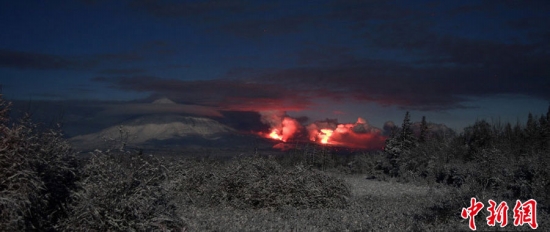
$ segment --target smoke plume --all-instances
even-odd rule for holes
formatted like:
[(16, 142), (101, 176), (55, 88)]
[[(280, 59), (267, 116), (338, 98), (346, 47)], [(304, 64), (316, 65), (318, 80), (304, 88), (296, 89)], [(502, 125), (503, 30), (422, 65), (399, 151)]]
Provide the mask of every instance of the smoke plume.
[(261, 122), (271, 127), (269, 132), (261, 132), (260, 135), (267, 138), (288, 142), (290, 140), (298, 140), (314, 142), (323, 145), (338, 146), (361, 149), (382, 149), (386, 138), (380, 129), (372, 126), (364, 118), (358, 118), (357, 122), (353, 123), (340, 123), (335, 119), (327, 119), (323, 121), (317, 121), (305, 126), (301, 125), (298, 120), (289, 116), (283, 111), (266, 111), (261, 113)]

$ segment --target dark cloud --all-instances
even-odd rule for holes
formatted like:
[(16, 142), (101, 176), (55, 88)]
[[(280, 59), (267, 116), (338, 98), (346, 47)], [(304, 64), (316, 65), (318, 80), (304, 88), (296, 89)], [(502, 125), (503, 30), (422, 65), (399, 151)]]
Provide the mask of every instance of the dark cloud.
[(377, 0), (334, 0), (325, 5), (331, 10), (327, 17), (348, 20), (355, 22), (363, 22), (367, 20), (386, 20), (402, 18), (410, 15), (413, 11), (405, 9), (391, 1)]
[[(92, 133), (125, 119), (114, 117), (98, 117), (99, 112), (103, 110), (102, 104), (106, 102), (90, 101), (79, 101), (54, 99), (56, 100), (12, 100), (13, 104), (12, 116), (16, 119), (26, 113), (30, 113), (32, 117), (33, 122), (39, 123), (43, 125), (53, 126), (59, 122), (63, 127), (64, 135), (70, 137), (81, 134)], [(59, 96), (50, 96), (52, 97), (56, 98)]]
[(218, 120), (219, 122), (241, 131), (250, 132), (267, 131), (269, 128), (269, 126), (261, 122), (261, 114), (257, 112), (251, 111), (221, 111), (223, 117)]
[[(517, 23), (526, 24), (528, 28), (517, 26), (517, 31), (508, 31), (501, 37), (492, 38), (491, 33), (499, 34), (507, 26), (505, 22), (497, 28), (489, 28), (485, 31), (469, 30), (489, 19), (487, 15), (478, 13), (494, 9), (501, 9), (494, 14), (509, 13), (517, 8), (505, 8), (517, 5), (517, 1), (498, 3), (492, 1), (486, 4), (456, 4), (446, 8), (437, 4), (423, 9), (409, 8), (386, 1), (338, 1), (328, 15), (333, 18), (349, 22), (349, 27), (356, 32), (355, 35), (365, 39), (364, 46), (377, 53), (378, 58), (364, 58), (355, 51), (356, 45), (322, 46), (308, 46), (296, 53), (297, 61), (303, 66), (276, 70), (271, 69), (257, 75), (264, 81), (292, 87), (295, 91), (305, 91), (316, 97), (327, 97), (335, 99), (353, 99), (357, 101), (377, 102), (383, 105), (396, 105), (404, 109), (437, 110), (463, 108), (467, 98), (502, 94), (525, 95), (543, 99), (550, 99), (550, 80), (546, 77), (550, 76), (550, 55), (547, 40), (549, 36), (548, 16), (528, 16)], [(459, 24), (453, 29), (471, 31), (458, 35), (442, 29), (443, 26), (450, 26), (451, 17), (462, 17), (467, 14), (481, 14), (472, 16), (472, 20)], [(522, 34), (521, 30), (532, 31), (528, 40), (513, 37)], [(518, 9), (531, 8), (534, 4), (528, 4)], [(453, 16), (446, 16), (444, 12), (454, 11)], [(461, 22), (455, 18), (452, 22)]]
[(143, 55), (133, 52), (129, 52), (131, 53), (107, 53), (103, 54), (93, 55), (85, 58), (90, 59), (96, 62), (102, 61), (103, 62), (124, 62), (139, 61), (144, 59)]
[(84, 4), (92, 6), (100, 4), (107, 2), (107, 0), (80, 0), (80, 2), (82, 2)]
[[(550, 57), (548, 41), (550, 33), (548, 3), (541, 1), (463, 1), (446, 4), (433, 1), (419, 3), (414, 1), (352, 0), (322, 1), (316, 3), (289, 1), (264, 4), (253, 1), (171, 1), (129, 0), (133, 15), (137, 11), (153, 17), (161, 23), (185, 22), (198, 31), (214, 33), (222, 39), (244, 51), (226, 49), (224, 44), (207, 44), (208, 48), (201, 47), (205, 57), (231, 57), (225, 68), (216, 69), (209, 80), (194, 80), (176, 79), (172, 73), (146, 76), (148, 70), (127, 65), (152, 57), (179, 54), (173, 41), (163, 40), (162, 35), (137, 47), (135, 52), (89, 55), (72, 57), (60, 55), (26, 52), (4, 49), (0, 50), (0, 67), (46, 70), (77, 70), (98, 69), (102, 76), (93, 79), (119, 90), (150, 93), (152, 98), (164, 96), (184, 104), (205, 106), (228, 111), (297, 110), (313, 107), (313, 102), (319, 98), (346, 100), (355, 103), (375, 102), (387, 106), (397, 106), (404, 109), (437, 110), (464, 108), (469, 97), (489, 96), (498, 94), (523, 95), (550, 100)], [(248, 45), (246, 41), (232, 37), (257, 38), (276, 34), (286, 42)], [(188, 58), (171, 60), (175, 68), (181, 68), (177, 62), (189, 62)], [(214, 64), (209, 58), (205, 63), (192, 64), (203, 68)], [(298, 34), (296, 38), (282, 38), (286, 34)], [(266, 55), (256, 51), (266, 49)], [(502, 15), (511, 15), (504, 21)], [(184, 74), (195, 75), (194, 70)], [(280, 49), (280, 53), (268, 52)], [(171, 75), (172, 79), (159, 75)], [(83, 1), (89, 3), (102, 1)]]
[(226, 75), (246, 77), (239, 79), (223, 79), (190, 81), (143, 76), (129, 76), (112, 78), (102, 77), (95, 78), (96, 81), (104, 82), (115, 88), (125, 90), (157, 93), (170, 98), (191, 104), (214, 106), (229, 110), (246, 110), (255, 111), (272, 109), (287, 110), (298, 110), (312, 107), (312, 100), (321, 97), (339, 100), (345, 99), (357, 102), (376, 102), (382, 105), (395, 105), (405, 109), (428, 110), (439, 110), (465, 108), (466, 97), (502, 94), (519, 94), (550, 100), (550, 94), (547, 90), (550, 86), (550, 81), (546, 78), (550, 73), (550, 67), (544, 64), (550, 63), (550, 55), (531, 44), (504, 44), (499, 42), (449, 37), (442, 37), (430, 44), (426, 43), (408, 44), (412, 49), (422, 48), (426, 55), (421, 59), (407, 61), (360, 58), (348, 52), (347, 48), (321, 49), (326, 55), (316, 60), (313, 56), (307, 57), (308, 49), (304, 50), (301, 60), (307, 60), (310, 66), (281, 69), (242, 69)]
[[(241, 37), (250, 38), (257, 38), (261, 36), (272, 35), (279, 35), (291, 33), (301, 32), (305, 25), (321, 20), (321, 15), (311, 14), (312, 7), (317, 7), (318, 4), (300, 4), (284, 2), (269, 2), (265, 3), (257, 1), (240, 0), (234, 1), (225, 1), (213, 0), (201, 1), (179, 2), (141, 0), (135, 0), (130, 2), (130, 7), (141, 12), (145, 12), (150, 15), (160, 18), (177, 18), (194, 21), (198, 26), (207, 31), (216, 33), (220, 31)], [(296, 10), (291, 8), (298, 8), (299, 13), (286, 13)]]
[(336, 99), (343, 99), (350, 98), (360, 101), (378, 102), (383, 105), (396, 105), (406, 109), (435, 110), (458, 108), (463, 108), (467, 96), (483, 96), (499, 94), (520, 94), (545, 99), (550, 99), (550, 94), (547, 90), (550, 85), (550, 80), (544, 77), (550, 76), (550, 68), (544, 64), (550, 62), (549, 54), (537, 54), (536, 48), (526, 45), (509, 45), (459, 40), (453, 41), (461, 44), (450, 44), (446, 47), (449, 57), (445, 60), (434, 59), (411, 63), (407, 62), (389, 61), (365, 59), (347, 64), (328, 65), (303, 68), (291, 68), (265, 74), (260, 78), (267, 82), (291, 87), (297, 92), (306, 91), (316, 97), (330, 97)]
[(37, 97), (41, 99), (50, 99), (57, 100), (62, 99), (66, 97), (65, 95), (52, 93), (48, 92), (44, 92), (46, 93), (37, 93), (33, 95), (33, 97)]
[(146, 70), (137, 68), (132, 68), (130, 69), (106, 69), (102, 70), (99, 72), (100, 74), (115, 75), (129, 75), (142, 74), (147, 72)]
[(169, 57), (178, 54), (178, 48), (171, 43), (168, 42), (163, 40), (151, 40), (153, 41), (148, 41), (142, 44), (136, 48), (141, 54), (144, 54), (148, 56)]
[(117, 64), (142, 60), (144, 58), (138, 54), (130, 53), (109, 53), (92, 55), (70, 56), (66, 56), (50, 54), (31, 52), (19, 51), (4, 49), (0, 49), (0, 67), (20, 69), (49, 70), (86, 70), (98, 67), (103, 64)]
[(224, 119), (226, 113), (222, 114), (216, 109), (212, 107), (175, 103), (169, 104), (155, 103), (151, 101), (132, 102), (122, 101), (72, 100), (66, 100), (66, 96), (46, 93), (44, 94), (36, 94), (36, 96), (42, 96), (44, 100), (32, 101), (24, 101), (20, 100), (14, 101), (14, 108), (15, 118), (26, 112), (31, 113), (34, 120), (40, 123), (61, 123), (65, 125), (64, 130), (68, 136), (72, 136), (96, 132), (101, 129), (136, 117), (147, 115), (169, 114), (184, 115), (213, 118), (234, 125), (250, 123), (251, 128), (257, 128), (253, 121), (249, 122), (238, 121), (238, 118), (249, 120), (253, 118), (249, 116), (245, 117), (246, 113), (241, 113), (237, 116), (229, 117), (229, 119)]
[(92, 61), (88, 60), (72, 59), (68, 57), (40, 53), (17, 51), (4, 49), (0, 49), (0, 67), (22, 69), (52, 70), (61, 69), (80, 69), (93, 67), (96, 63)]
[(215, 0), (199, 1), (175, 2), (151, 0), (134, 0), (130, 2), (130, 6), (137, 10), (143, 11), (157, 17), (168, 17), (172, 18), (177, 17), (187, 18), (192, 17), (202, 16), (202, 19), (208, 19), (208, 17), (216, 18), (227, 13), (238, 13), (243, 12), (244, 9), (248, 9), (250, 5), (250, 1), (227, 1)]
[(297, 92), (307, 92), (313, 97), (326, 97), (336, 99), (345, 99), (363, 102), (377, 102), (383, 105), (396, 105), (404, 107), (421, 108), (451, 108), (460, 107), (461, 98), (453, 95), (458, 92), (447, 92), (451, 87), (445, 83), (449, 79), (428, 76), (412, 67), (407, 67), (394, 62), (365, 60), (360, 64), (335, 66), (329, 67), (317, 67), (288, 69), (273, 73), (266, 74), (261, 78), (265, 81), (274, 82), (284, 86), (291, 86)]
[(215, 117), (222, 117), (222, 114), (216, 109), (212, 107), (196, 105), (182, 104), (162, 104), (140, 103), (119, 103), (117, 104), (109, 104), (101, 105), (105, 108), (101, 113), (101, 115), (113, 116), (114, 115), (133, 115), (156, 114), (185, 114), (198, 116)]
[(297, 110), (306, 108), (310, 103), (308, 98), (300, 93), (293, 91), (280, 85), (267, 83), (256, 82), (252, 81), (219, 79), (211, 80), (196, 80), (190, 81), (171, 79), (166, 79), (149, 76), (131, 76), (129, 77), (95, 77), (94, 81), (106, 83), (113, 88), (124, 90), (140, 92), (148, 92), (159, 95), (165, 96), (173, 100), (184, 103), (218, 107), (218, 109), (224, 110), (256, 111), (277, 109), (280, 110)]
[(356, 61), (357, 58), (353, 54), (353, 49), (348, 46), (327, 45), (319, 44), (309, 44), (302, 49), (296, 52), (296, 60), (299, 65), (333, 65), (339, 63), (350, 63)]
[(238, 21), (229, 23), (222, 26), (222, 30), (237, 36), (253, 38), (262, 36), (267, 35), (278, 35), (301, 32), (303, 27), (308, 23), (312, 21), (311, 17), (307, 16), (293, 16), (291, 17), (284, 17), (276, 19), (272, 19), (268, 20), (264, 19), (252, 19), (244, 21)]
[(525, 11), (523, 10), (528, 10), (531, 12), (546, 13), (550, 10), (550, 6), (549, 2), (537, 0), (533, 1), (500, 0), (502, 1), (470, 1), (472, 2), (463, 1), (463, 3), (455, 7), (451, 8), (444, 13), (451, 15), (451, 16), (468, 14), (471, 13), (482, 13), (494, 15), (503, 11), (516, 10)]

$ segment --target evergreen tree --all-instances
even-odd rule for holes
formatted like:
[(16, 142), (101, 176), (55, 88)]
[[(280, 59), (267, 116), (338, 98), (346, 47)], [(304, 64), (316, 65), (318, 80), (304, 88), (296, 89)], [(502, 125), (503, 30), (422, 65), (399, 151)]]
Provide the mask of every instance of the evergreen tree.
[(512, 141), (513, 132), (511, 124), (508, 122), (505, 127), (504, 131), (504, 135), (508, 143)]
[(426, 121), (426, 117), (424, 115), (422, 118), (420, 132), (419, 142), (422, 143), (423, 143), (427, 140), (428, 132), (428, 126)]
[(538, 120), (537, 120), (533, 117), (532, 113), (529, 113), (528, 118), (527, 124), (525, 130), (525, 139), (524, 144), (528, 149), (529, 151), (533, 151), (538, 148), (537, 143), (538, 145), (539, 137), (539, 127)]
[(536, 137), (536, 135), (538, 124), (535, 118), (533, 117), (532, 113), (529, 113), (528, 118), (528, 119), (525, 130), (527, 136), (531, 139), (534, 137)]
[(548, 151), (549, 148), (550, 150), (550, 105), (549, 107), (546, 116), (546, 122), (545, 127), (544, 129), (547, 136), (546, 137), (544, 142), (546, 151)]
[(514, 153), (517, 155), (522, 155), (525, 151), (524, 142), (525, 138), (524, 131), (519, 121), (519, 119), (514, 127), (513, 134), (514, 144), (513, 142), (514, 148)]
[(465, 128), (465, 141), (469, 148), (468, 153), (467, 159), (473, 159), (478, 153), (484, 149), (489, 148), (494, 142), (494, 138), (490, 124), (484, 120), (480, 120), (482, 121), (478, 121), (472, 126)]
[(390, 136), (386, 141), (385, 151), (388, 155), (388, 157), (392, 166), (392, 170), (390, 170), (390, 175), (397, 176), (399, 172), (399, 168), (401, 164), (401, 160), (405, 157), (409, 157), (413, 148), (416, 147), (416, 139), (411, 128), (410, 115), (407, 111), (401, 128)]
[(539, 117), (539, 134), (538, 141), (539, 149), (542, 151), (546, 150), (548, 147), (548, 142), (550, 138), (550, 132), (548, 124), (549, 123), (544, 115), (541, 115), (540, 119)]
[(501, 137), (499, 142), (501, 147), (506, 147), (508, 151), (510, 151), (511, 152), (507, 154), (509, 154), (513, 153), (514, 148), (515, 144), (515, 138), (514, 136), (512, 127), (510, 123), (508, 122), (507, 122), (504, 127), (502, 134), (502, 137)]
[(416, 139), (412, 130), (412, 125), (410, 119), (410, 115), (408, 111), (407, 110), (402, 126), (401, 136), (401, 140), (402, 144), (401, 145), (404, 150), (411, 151), (409, 150), (416, 146)]

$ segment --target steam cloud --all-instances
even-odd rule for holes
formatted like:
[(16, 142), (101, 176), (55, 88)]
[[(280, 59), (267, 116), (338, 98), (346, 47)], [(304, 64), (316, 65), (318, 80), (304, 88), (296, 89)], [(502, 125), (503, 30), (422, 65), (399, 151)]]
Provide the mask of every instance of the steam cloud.
[(312, 141), (341, 146), (353, 148), (368, 149), (382, 149), (384, 145), (386, 137), (383, 135), (381, 130), (368, 124), (366, 120), (359, 117), (356, 123), (346, 123), (342, 124), (334, 120), (318, 121), (313, 123), (308, 126), (309, 138)]
[(297, 120), (289, 116), (283, 111), (266, 111), (261, 113), (261, 122), (271, 127), (269, 133), (261, 132), (260, 135), (264, 137), (279, 140), (286, 142), (293, 139), (298, 140), (307, 140), (321, 144), (362, 149), (382, 149), (386, 138), (380, 129), (372, 126), (364, 118), (358, 118), (357, 122), (353, 123), (339, 123), (334, 119), (329, 119), (322, 121), (317, 121), (305, 126), (301, 125)]
[(267, 111), (261, 112), (262, 118), (261, 116), (261, 121), (265, 124), (269, 125), (271, 128), (270, 134), (267, 135), (268, 137), (281, 140), (285, 142), (294, 137), (297, 133), (301, 131), (302, 127), (297, 120), (286, 115), (285, 111)]

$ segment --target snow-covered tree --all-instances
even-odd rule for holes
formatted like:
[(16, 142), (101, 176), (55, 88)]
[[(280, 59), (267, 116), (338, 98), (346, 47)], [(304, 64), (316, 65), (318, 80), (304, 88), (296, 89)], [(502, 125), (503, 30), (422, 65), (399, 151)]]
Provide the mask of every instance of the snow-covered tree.
[(416, 147), (416, 139), (413, 133), (411, 126), (410, 115), (407, 111), (401, 128), (394, 130), (391, 136), (386, 140), (385, 151), (388, 155), (392, 169), (390, 173), (393, 176), (397, 176), (399, 172), (399, 168), (402, 157), (410, 155), (413, 148)]
[(426, 117), (424, 115), (422, 118), (421, 125), (420, 129), (419, 142), (422, 143), (426, 141), (428, 136), (428, 126), (426, 121)]

